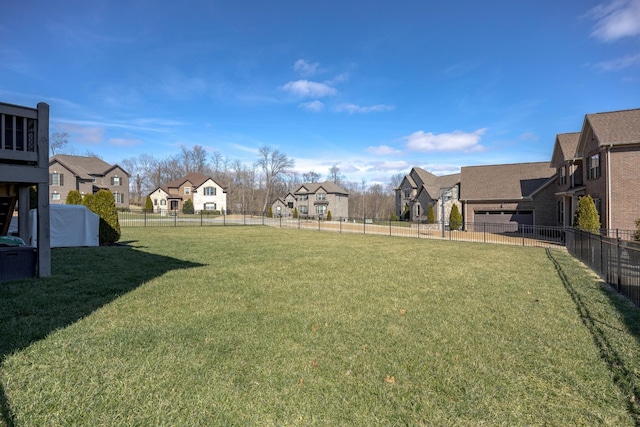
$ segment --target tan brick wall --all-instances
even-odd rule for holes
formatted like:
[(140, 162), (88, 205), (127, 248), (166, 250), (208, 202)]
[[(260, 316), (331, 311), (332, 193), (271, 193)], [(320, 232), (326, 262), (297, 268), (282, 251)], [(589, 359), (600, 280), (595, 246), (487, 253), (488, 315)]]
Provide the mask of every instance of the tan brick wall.
[[(607, 164), (605, 151), (600, 149), (597, 141), (590, 138), (588, 139), (583, 152), (583, 177), (586, 193), (595, 199), (600, 199), (601, 203), (600, 219), (601, 227), (606, 228), (607, 226), (607, 208), (606, 204), (607, 194), (606, 178), (607, 174)], [(599, 153), (600, 155), (600, 162), (601, 172), (600, 177), (593, 179), (589, 179), (590, 157)]]
[[(57, 173), (62, 175), (62, 185), (51, 185), (51, 180), (49, 187), (49, 200), (51, 204), (65, 204), (67, 196), (70, 191), (78, 189), (75, 175), (69, 170), (60, 164), (59, 163), (55, 163), (49, 167), (49, 174)], [(55, 200), (53, 198), (54, 194), (59, 195), (59, 199)]]
[(640, 217), (640, 146), (627, 147), (614, 147), (611, 151), (611, 199), (612, 207), (611, 214), (612, 218), (611, 225), (611, 229), (631, 230), (635, 230), (635, 220), (639, 219)]

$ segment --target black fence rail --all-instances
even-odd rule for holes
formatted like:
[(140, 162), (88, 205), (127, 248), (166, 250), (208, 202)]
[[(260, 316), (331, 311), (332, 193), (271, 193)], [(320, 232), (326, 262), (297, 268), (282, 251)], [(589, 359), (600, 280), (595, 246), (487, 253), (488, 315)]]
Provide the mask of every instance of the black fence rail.
[(506, 244), (524, 246), (555, 247), (564, 245), (564, 237), (563, 228), (559, 227), (529, 226), (506, 224), (472, 223), (464, 224), (461, 230), (451, 230), (446, 224), (443, 231), (442, 224), (427, 224), (416, 222), (382, 220), (371, 218), (334, 218), (330, 221), (322, 218), (269, 217), (259, 214), (242, 214), (218, 215), (202, 212), (194, 214), (186, 214), (179, 212), (171, 212), (163, 214), (140, 211), (136, 212), (119, 212), (120, 227), (177, 227), (200, 226), (244, 226), (259, 225), (283, 228), (308, 229), (344, 233), (370, 234), (458, 241)]
[(618, 237), (611, 237), (615, 233), (601, 234), (595, 234), (571, 228), (566, 230), (566, 247), (571, 254), (588, 266), (615, 289), (632, 301), (635, 305), (640, 307), (640, 243), (623, 239), (618, 232)]

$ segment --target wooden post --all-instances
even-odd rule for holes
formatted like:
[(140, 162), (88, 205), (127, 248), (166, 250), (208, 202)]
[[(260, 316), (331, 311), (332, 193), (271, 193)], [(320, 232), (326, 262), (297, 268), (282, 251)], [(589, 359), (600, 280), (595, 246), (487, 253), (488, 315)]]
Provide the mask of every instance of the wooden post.
[(49, 160), (49, 105), (45, 103), (40, 103), (36, 106), (38, 111), (37, 132), (38, 158), (38, 167), (47, 171), (44, 175), (46, 180), (37, 183), (37, 196), (38, 200), (37, 213), (37, 218), (38, 228), (37, 232), (38, 274), (39, 277), (49, 277), (51, 273), (50, 223), (48, 168)]

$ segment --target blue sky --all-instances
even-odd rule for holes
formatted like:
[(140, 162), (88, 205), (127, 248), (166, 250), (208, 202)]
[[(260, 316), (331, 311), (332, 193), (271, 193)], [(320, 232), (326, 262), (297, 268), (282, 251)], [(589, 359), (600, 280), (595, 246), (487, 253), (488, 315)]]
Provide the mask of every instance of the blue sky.
[(34, 106), (41, 100), (51, 105), (51, 131), (69, 133), (69, 147), (79, 154), (94, 152), (113, 164), (144, 153), (163, 158), (180, 153), (180, 146), (201, 146), (247, 164), (256, 161), (259, 146), (271, 146), (293, 158), (300, 174), (312, 170), (324, 176), (335, 163), (349, 181), (387, 184), (391, 176), (417, 165), (439, 175), (457, 172), (461, 166), (550, 160), (556, 133), (580, 131), (585, 113), (640, 108), (640, 0), (430, 1), (399, 0), (391, 1), (218, 0), (169, 2), (145, 0), (33, 1), (5, 3), (0, 14), (0, 102)]

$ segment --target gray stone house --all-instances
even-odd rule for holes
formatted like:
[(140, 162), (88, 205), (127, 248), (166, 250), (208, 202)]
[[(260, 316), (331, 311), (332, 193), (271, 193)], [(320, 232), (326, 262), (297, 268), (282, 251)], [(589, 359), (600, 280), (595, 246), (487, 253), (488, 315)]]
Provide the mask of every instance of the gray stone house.
[(51, 204), (65, 204), (68, 193), (73, 190), (79, 191), (81, 195), (88, 194), (94, 194), (103, 189), (111, 191), (114, 195), (116, 207), (124, 208), (129, 207), (130, 202), (129, 193), (129, 174), (118, 165), (112, 165), (97, 157), (77, 156), (60, 154), (51, 157), (49, 161), (49, 199)]
[(283, 197), (277, 199), (271, 204), (273, 216), (292, 216), (295, 209), (297, 209), (298, 215), (303, 218), (326, 218), (330, 211), (333, 220), (349, 217), (348, 194), (344, 189), (332, 182), (327, 181), (320, 183), (305, 183), (300, 185), (292, 192)]

